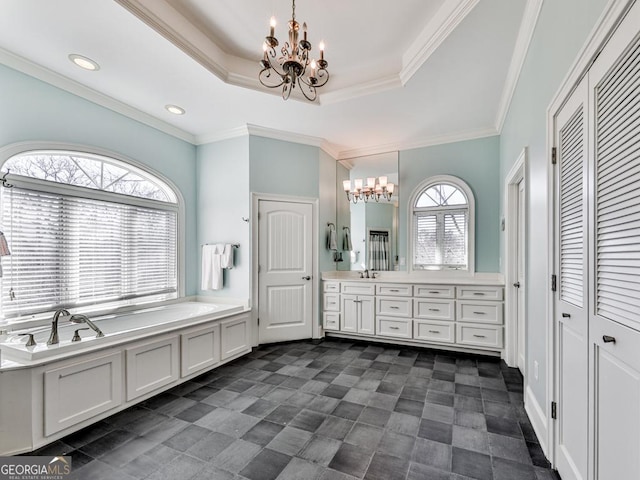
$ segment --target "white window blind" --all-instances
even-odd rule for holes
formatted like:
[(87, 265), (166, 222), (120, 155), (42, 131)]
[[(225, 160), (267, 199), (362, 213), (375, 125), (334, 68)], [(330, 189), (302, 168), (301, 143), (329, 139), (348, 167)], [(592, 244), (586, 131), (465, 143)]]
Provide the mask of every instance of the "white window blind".
[(1, 190), (2, 220), (12, 255), (3, 258), (2, 307), (4, 317), (22, 316), (64, 307), (80, 306), (177, 291), (177, 213), (175, 209), (144, 206), (17, 188)]
[(640, 192), (637, 186), (640, 181), (640, 40), (636, 42), (599, 84), (596, 91), (596, 240), (596, 308), (599, 315), (637, 328), (640, 323)]
[(437, 211), (437, 209), (429, 209), (432, 211), (414, 211), (414, 268), (418, 269), (445, 268), (467, 268), (467, 246), (468, 212), (464, 210), (453, 210)]
[(560, 212), (560, 230), (559, 235), (560, 249), (560, 296), (562, 300), (579, 307), (583, 307), (584, 275), (584, 221), (583, 176), (585, 144), (583, 126), (584, 115), (582, 105), (562, 129), (560, 133), (560, 192), (559, 196)]

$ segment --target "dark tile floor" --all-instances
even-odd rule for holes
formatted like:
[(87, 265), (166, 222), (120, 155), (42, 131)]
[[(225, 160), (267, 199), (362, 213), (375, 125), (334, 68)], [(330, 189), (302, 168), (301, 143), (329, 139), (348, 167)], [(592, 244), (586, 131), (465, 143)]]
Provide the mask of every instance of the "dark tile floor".
[(238, 479), (261, 480), (351, 480), (358, 478), (377, 480), (491, 480), (558, 480), (545, 459), (523, 407), (522, 376), (497, 359), (385, 345), (328, 340), (319, 345), (303, 342), (264, 346), (254, 352), (39, 450), (36, 454), (67, 454), (73, 456), (73, 478), (84, 480), (185, 480)]

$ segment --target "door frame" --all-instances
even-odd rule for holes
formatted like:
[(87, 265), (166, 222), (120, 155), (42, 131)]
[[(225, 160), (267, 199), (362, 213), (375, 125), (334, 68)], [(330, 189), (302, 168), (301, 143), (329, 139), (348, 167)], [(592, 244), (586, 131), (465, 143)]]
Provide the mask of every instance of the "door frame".
[(318, 264), (319, 252), (319, 241), (318, 237), (319, 227), (319, 200), (315, 198), (293, 196), (252, 192), (251, 217), (251, 278), (250, 282), (252, 286), (251, 307), (252, 335), (252, 346), (259, 346), (259, 329), (257, 324), (259, 312), (259, 277), (258, 273), (259, 243), (259, 223), (258, 218), (260, 201), (271, 201), (289, 203), (308, 204), (312, 206), (312, 232), (311, 236), (312, 242), (312, 339), (320, 338), (319, 309), (319, 268)]
[[(512, 285), (517, 282), (518, 266), (518, 222), (519, 212), (518, 208), (519, 198), (519, 184), (525, 181), (525, 223), (526, 221), (526, 198), (527, 194), (526, 171), (528, 160), (528, 148), (524, 147), (510, 171), (507, 175), (505, 181), (505, 258), (505, 335), (506, 339), (505, 348), (505, 362), (511, 367), (517, 367), (518, 352), (518, 303), (517, 299), (518, 289)], [(525, 270), (522, 275), (526, 278), (526, 253), (525, 256)], [(524, 309), (526, 326), (526, 292)], [(527, 229), (525, 224), (525, 243), (527, 236)], [(529, 368), (525, 367), (525, 375)]]
[(546, 121), (547, 221), (549, 228), (547, 242), (547, 257), (546, 336), (545, 346), (546, 372), (546, 404), (541, 404), (531, 392), (530, 386), (525, 381), (525, 409), (536, 414), (531, 418), (533, 427), (543, 450), (554, 468), (556, 460), (556, 439), (554, 421), (551, 417), (551, 403), (557, 401), (556, 380), (555, 374), (557, 359), (555, 353), (556, 336), (554, 320), (555, 310), (554, 293), (551, 289), (551, 275), (555, 273), (556, 253), (555, 246), (555, 217), (557, 206), (555, 195), (556, 168), (552, 163), (552, 148), (556, 145), (555, 132), (555, 120), (556, 116), (570, 96), (619, 24), (636, 0), (609, 0), (603, 12), (590, 33), (567, 74), (564, 78), (547, 108)]

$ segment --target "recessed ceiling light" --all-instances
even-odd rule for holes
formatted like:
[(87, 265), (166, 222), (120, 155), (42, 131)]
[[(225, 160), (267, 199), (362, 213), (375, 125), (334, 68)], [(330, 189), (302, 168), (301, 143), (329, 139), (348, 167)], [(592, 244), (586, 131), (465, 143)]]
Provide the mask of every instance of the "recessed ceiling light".
[(100, 69), (99, 64), (93, 60), (87, 57), (81, 55), (75, 54), (70, 54), (68, 58), (76, 65), (84, 69), (92, 71), (96, 71)]
[(177, 115), (181, 115), (185, 114), (185, 109), (182, 108), (178, 106), (169, 104), (170, 105), (165, 105), (165, 109), (171, 113)]

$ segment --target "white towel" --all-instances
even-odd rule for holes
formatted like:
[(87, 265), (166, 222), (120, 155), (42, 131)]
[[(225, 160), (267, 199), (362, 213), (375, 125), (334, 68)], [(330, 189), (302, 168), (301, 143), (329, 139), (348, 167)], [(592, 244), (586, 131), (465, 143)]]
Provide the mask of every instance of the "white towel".
[(337, 237), (335, 227), (333, 224), (330, 224), (328, 233), (327, 238), (327, 249), (330, 250), (337, 250)]
[(220, 250), (218, 245), (203, 245), (202, 254), (202, 290), (220, 290), (223, 286), (222, 254), (224, 250), (224, 244)]
[[(222, 250), (221, 267), (224, 269), (229, 269), (233, 268), (234, 264), (234, 249), (232, 244), (224, 244)], [(218, 244), (218, 249), (220, 246)]]

